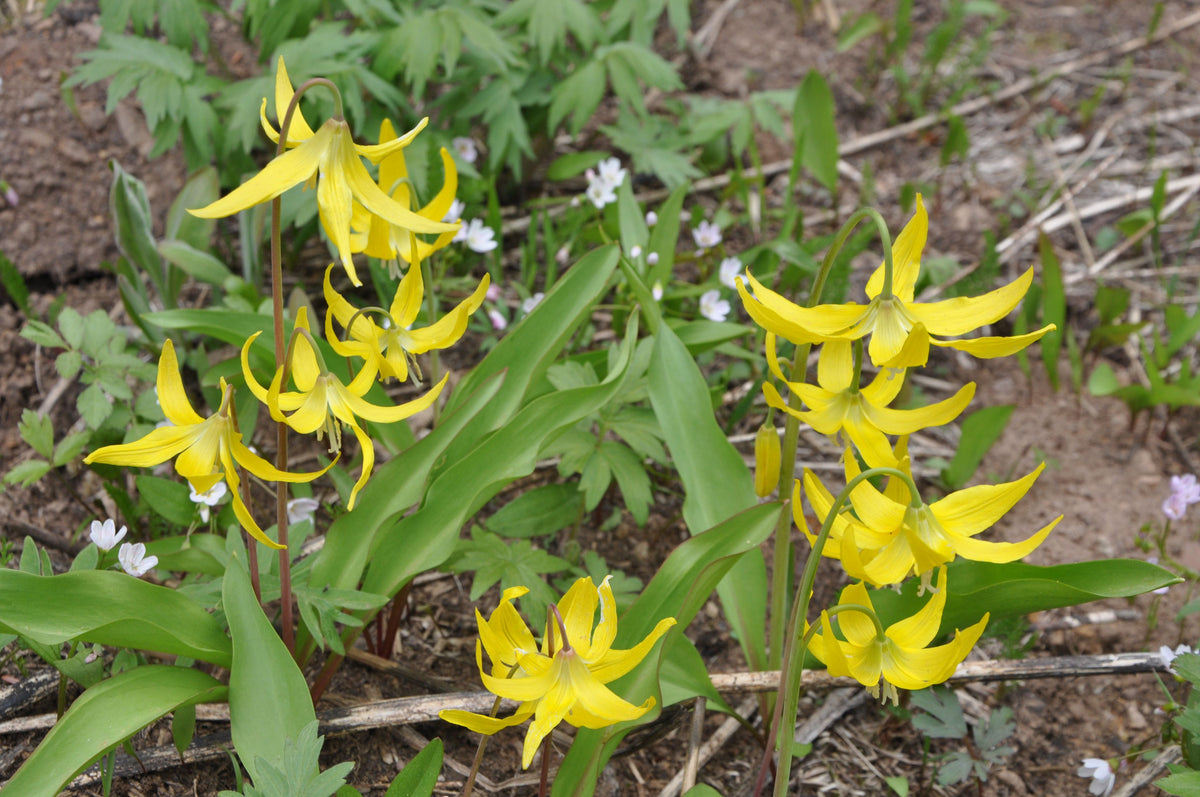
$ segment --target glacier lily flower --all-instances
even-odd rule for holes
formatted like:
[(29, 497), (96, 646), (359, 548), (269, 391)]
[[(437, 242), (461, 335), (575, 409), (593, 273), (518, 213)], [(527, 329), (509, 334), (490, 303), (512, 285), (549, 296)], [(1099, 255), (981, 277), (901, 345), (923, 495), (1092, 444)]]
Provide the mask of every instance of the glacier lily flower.
[(830, 675), (853, 677), (875, 696), (898, 703), (897, 689), (918, 690), (946, 681), (974, 646), (988, 622), (989, 615), (985, 614), (980, 621), (964, 630), (958, 630), (953, 641), (939, 646), (928, 647), (937, 634), (945, 607), (947, 593), (945, 569), (941, 568), (938, 588), (931, 599), (913, 616), (897, 622), (884, 629), (875, 613), (868, 590), (862, 583), (850, 585), (842, 591), (837, 609), (838, 624), (845, 639), (836, 636), (831, 623), (831, 610), (823, 611), (820, 618), (821, 633), (812, 636), (809, 647), (813, 654), (825, 664)]
[(798, 344), (824, 342), (830, 340), (855, 340), (870, 335), (869, 356), (876, 367), (907, 368), (926, 364), (930, 345), (958, 349), (979, 358), (993, 358), (1014, 354), (1056, 327), (1052, 324), (1023, 336), (953, 339), (1005, 317), (1022, 300), (1033, 280), (1032, 268), (1007, 285), (978, 297), (959, 297), (932, 303), (914, 302), (914, 292), (928, 230), (928, 217), (919, 194), (915, 215), (896, 239), (892, 248), (894, 271), (889, 280), (884, 263), (874, 272), (867, 285), (868, 304), (847, 303), (804, 307), (794, 304), (746, 274), (749, 287), (740, 279), (738, 289), (748, 314), (763, 328)]
[(273, 549), (283, 547), (269, 538), (256, 522), (242, 499), (238, 466), (266, 481), (297, 483), (311, 481), (326, 472), (330, 466), (316, 472), (294, 473), (280, 470), (251, 451), (242, 441), (234, 413), (233, 390), (221, 381), (222, 402), (216, 413), (205, 419), (197, 414), (188, 400), (184, 390), (172, 341), (167, 338), (158, 365), (157, 394), (160, 405), (170, 425), (158, 427), (139, 440), (129, 443), (102, 447), (85, 457), (84, 464), (101, 463), (135, 467), (151, 467), (175, 457), (175, 470), (187, 480), (196, 493), (206, 493), (222, 478), (228, 485), (237, 519), (254, 538)]
[[(421, 268), (410, 268), (400, 283), (382, 326), (376, 324), (365, 311), (360, 311), (333, 289), (331, 282), (332, 264), (325, 273), (324, 294), (329, 310), (326, 315), (325, 334), (332, 347), (340, 356), (358, 356), (383, 379), (394, 378), (402, 382), (408, 378), (410, 361), (418, 379), (421, 375), (414, 356), (433, 350), (447, 348), (459, 340), (465, 332), (469, 316), (481, 306), (490, 285), (490, 275), (485, 275), (473, 293), (436, 322), (425, 328), (410, 329), (420, 311), (424, 295)], [(348, 334), (348, 340), (342, 341), (335, 335), (333, 324), (335, 318)]]
[(301, 434), (317, 433), (318, 439), (327, 434), (330, 452), (341, 450), (341, 424), (349, 425), (360, 445), (363, 456), (363, 470), (351, 493), (346, 508), (353, 509), (357, 496), (372, 472), (375, 458), (373, 443), (359, 423), (359, 418), (378, 423), (393, 423), (404, 419), (429, 407), (444, 388), (449, 374), (421, 397), (400, 405), (384, 407), (367, 402), (363, 397), (373, 384), (376, 371), (369, 367), (362, 367), (348, 386), (322, 366), (308, 334), (307, 308), (302, 307), (297, 314), (296, 329), (304, 332), (296, 336), (290, 366), (291, 377), (298, 390), (282, 391), (283, 368), (278, 369), (269, 387), (264, 388), (251, 373), (248, 355), (251, 345), (260, 333), (253, 334), (243, 346), (241, 357), (243, 374), (251, 391), (268, 408), (273, 419), (287, 424)]
[[(351, 252), (360, 252), (382, 260), (415, 264), (447, 245), (454, 239), (460, 228), (442, 232), (432, 243), (419, 239), (408, 227), (394, 224), (370, 211), (364, 206), (356, 201), (352, 221)], [(403, 149), (399, 149), (383, 158), (380, 163), (378, 185), (381, 191), (406, 208), (412, 208), (414, 199)], [(442, 147), (440, 154), (445, 176), (442, 187), (428, 203), (414, 212), (425, 219), (457, 222), (458, 216), (448, 219), (454, 207), (458, 173), (454, 160), (446, 149)], [(396, 140), (397, 135), (391, 122), (385, 119), (381, 125), (379, 139), (380, 147)]]
[[(987, 542), (974, 537), (992, 526), (1030, 490), (1044, 468), (1044, 463), (1019, 480), (997, 485), (979, 485), (954, 492), (929, 505), (918, 496), (909, 496), (901, 480), (891, 478), (882, 492), (865, 480), (852, 490), (849, 497), (855, 516), (841, 514), (835, 518), (823, 554), (840, 560), (849, 575), (878, 586), (898, 583), (910, 574), (919, 575), (926, 584), (933, 570), (958, 556), (975, 561), (1005, 563), (1019, 560), (1037, 548), (1061, 519), (1061, 515), (1021, 543)], [(819, 521), (824, 522), (835, 500), (812, 471), (806, 469), (802, 488)], [(817, 537), (810, 532), (799, 504), (800, 482), (796, 482), (793, 515), (799, 527), (812, 542)], [(851, 451), (843, 458), (847, 483), (861, 472)], [(900, 445), (900, 467), (908, 472), (908, 457)]]
[[(297, 106), (291, 120), (285, 145), (288, 150), (268, 163), (263, 170), (229, 194), (203, 208), (188, 211), (199, 218), (216, 218), (228, 216), (257, 204), (271, 200), (298, 184), (316, 182), (319, 217), (352, 282), (357, 286), (362, 284), (353, 265), (351, 224), (356, 203), (391, 225), (420, 234), (454, 233), (458, 227), (413, 211), (384, 192), (371, 177), (362, 161), (364, 157), (376, 164), (409, 144), (427, 123), (427, 118), (404, 135), (377, 145), (360, 145), (355, 143), (347, 123), (341, 118), (331, 118), (314, 132)], [(281, 57), (277, 65), (275, 95), (277, 120), (281, 121), (295, 93)], [(278, 143), (279, 135), (267, 120), (265, 97), (259, 113), (262, 124), (270, 139)]]
[[(622, 699), (604, 685), (631, 671), (676, 621), (666, 617), (636, 646), (625, 651), (611, 648), (617, 632), (616, 606), (608, 578), (597, 588), (587, 576), (576, 581), (556, 608), (552, 606), (540, 649), (512, 602), (529, 590), (525, 586), (506, 589), (501, 602), (487, 621), (476, 611), (480, 637), (475, 655), (485, 687), (496, 695), (522, 702), (513, 716), (503, 719), (457, 710), (443, 710), (438, 714), (443, 720), (489, 735), (534, 717), (524, 741), (522, 767), (528, 767), (543, 739), (563, 720), (574, 726), (597, 729), (643, 716), (654, 704), (652, 696), (638, 707)], [(482, 655), (485, 648), (492, 663), (492, 673), (485, 671)], [(592, 628), (598, 603), (600, 611), (599, 622)]]
[(852, 344), (848, 341), (831, 341), (824, 344), (818, 363), (817, 385), (787, 381), (778, 363), (775, 334), (768, 332), (766, 336), (767, 360), (773, 374), (804, 402), (808, 410), (792, 409), (771, 383), (764, 383), (763, 392), (768, 405), (794, 416), (822, 434), (833, 436), (843, 432), (871, 467), (893, 467), (896, 462), (886, 435), (906, 435), (918, 430), (949, 423), (962, 412), (973, 397), (975, 384), (970, 382), (952, 396), (929, 406), (910, 410), (887, 408), (903, 387), (903, 375), (881, 370), (869, 385), (860, 389), (857, 384)]

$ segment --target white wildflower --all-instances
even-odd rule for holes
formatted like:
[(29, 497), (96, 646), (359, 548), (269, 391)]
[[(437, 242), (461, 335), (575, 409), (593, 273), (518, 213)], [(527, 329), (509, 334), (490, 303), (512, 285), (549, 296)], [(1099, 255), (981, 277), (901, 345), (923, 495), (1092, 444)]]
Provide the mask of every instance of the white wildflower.
[(110, 551), (127, 533), (127, 527), (123, 525), (117, 530), (113, 519), (109, 518), (102, 523), (97, 520), (92, 520), (89, 538), (98, 548), (104, 551)]
[(700, 314), (707, 319), (716, 322), (721, 322), (725, 321), (731, 309), (730, 303), (726, 300), (722, 299), (719, 291), (711, 290), (701, 295), (699, 306)]
[(288, 501), (286, 509), (289, 524), (296, 525), (305, 521), (313, 521), (316, 510), (320, 507), (319, 501), (310, 497), (298, 497)]
[(468, 248), (478, 253), (488, 253), (497, 247), (494, 230), (484, 225), (483, 221), (479, 219), (472, 219), (466, 229), (464, 239)]
[(459, 159), (468, 164), (472, 164), (476, 162), (478, 156), (478, 152), (474, 140), (468, 137), (456, 137), (452, 139), (452, 148)]
[(1098, 797), (1107, 797), (1113, 789), (1115, 784), (1115, 776), (1107, 760), (1095, 758), (1085, 758), (1082, 765), (1077, 771), (1077, 776), (1090, 778), (1092, 782), (1089, 786), (1089, 793)]
[(696, 227), (692, 229), (692, 235), (696, 245), (699, 249), (704, 250), (715, 247), (721, 243), (722, 239), (720, 228), (714, 223), (702, 220)]
[(731, 289), (736, 290), (736, 279), (742, 269), (742, 264), (739, 258), (735, 257), (726, 257), (721, 262), (719, 266), (719, 279), (722, 284)]
[(158, 561), (158, 556), (146, 556), (146, 546), (142, 543), (123, 543), (118, 554), (118, 560), (123, 570), (128, 574), (134, 577), (140, 577), (157, 565)]

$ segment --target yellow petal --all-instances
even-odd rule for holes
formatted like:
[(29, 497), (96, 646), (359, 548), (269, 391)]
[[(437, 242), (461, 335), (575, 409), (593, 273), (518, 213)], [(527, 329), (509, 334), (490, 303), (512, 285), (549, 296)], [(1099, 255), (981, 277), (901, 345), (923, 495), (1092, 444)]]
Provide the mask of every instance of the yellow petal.
[[(868, 403), (864, 405), (864, 413), (873, 425), (887, 434), (904, 435), (923, 429), (946, 424), (958, 417), (970, 402), (974, 395), (975, 383), (971, 382), (960, 389), (954, 396), (925, 407), (908, 410), (900, 410), (878, 407)], [(889, 459), (893, 455), (889, 446)]]
[[(590, 577), (584, 577), (576, 580), (558, 604), (567, 637), (567, 644), (571, 647), (586, 651), (590, 649), (592, 628), (599, 595)], [(560, 637), (558, 629), (553, 627), (556, 623), (548, 619), (548, 625), (543, 646), (543, 652), (549, 654), (546, 645), (552, 638), (555, 643), (555, 652), (566, 647)]]
[(1015, 308), (1028, 291), (1034, 276), (1032, 267), (1007, 285), (977, 297), (958, 297), (934, 303), (915, 303), (908, 305), (907, 310), (913, 321), (923, 323), (933, 336), (954, 336), (961, 335), (1002, 318)]
[(439, 718), (447, 722), (465, 727), (475, 732), (487, 735), (492, 735), (505, 728), (512, 727), (522, 723), (534, 714), (531, 708), (515, 714), (507, 718), (496, 718), (459, 710), (448, 709), (439, 711)]
[(190, 446), (203, 431), (200, 424), (183, 427), (175, 426), (166, 426), (154, 429), (143, 437), (130, 443), (105, 446), (90, 453), (84, 460), (85, 464), (100, 463), (132, 467), (148, 467), (160, 464), (176, 456)]
[(297, 147), (272, 160), (257, 174), (224, 197), (203, 208), (188, 210), (192, 215), (202, 218), (218, 218), (228, 216), (250, 207), (275, 198), (290, 188), (307, 180), (316, 173), (327, 148), (331, 142), (332, 130), (327, 126), (323, 126), (317, 133)]
[[(893, 242), (893, 294), (905, 302), (911, 302), (916, 282), (919, 276), (921, 255), (927, 238), (928, 226), (928, 219), (922, 197), (919, 193), (916, 198), (916, 207), (913, 216)], [(868, 297), (874, 298), (882, 291), (886, 267), (882, 263), (872, 275), (867, 284), (866, 291)]]
[(849, 664), (841, 643), (834, 635), (828, 613), (823, 611), (820, 618), (821, 632), (810, 638), (809, 648), (816, 657), (824, 663), (829, 674), (836, 677), (850, 676)]
[(195, 412), (187, 397), (183, 386), (172, 340), (168, 338), (164, 344), (158, 366), (156, 391), (159, 403), (166, 418), (178, 427), (201, 423), (204, 419)]
[(592, 636), (591, 648), (582, 654), (585, 660), (591, 662), (600, 660), (609, 651), (616, 636), (617, 628), (617, 609), (611, 585), (611, 576), (606, 576), (598, 589), (600, 600), (600, 613), (598, 622)]
[(1008, 356), (1022, 350), (1056, 328), (1052, 323), (1039, 330), (1022, 335), (1009, 337), (996, 336), (944, 341), (932, 340), (933, 345), (959, 350), (978, 358), (987, 359)]
[[(457, 342), (465, 332), (470, 314), (481, 306), (490, 282), (490, 275), (485, 275), (475, 291), (441, 319), (427, 327), (410, 331), (406, 336), (409, 344), (404, 347), (413, 354), (419, 354), (435, 349), (445, 348)], [(411, 271), (420, 271), (417, 267)]]
[(1018, 543), (996, 542), (992, 543), (972, 538), (954, 536), (952, 543), (957, 553), (965, 559), (998, 563), (1008, 563), (1025, 557), (1039, 546), (1062, 518), (1061, 515), (1024, 541)]
[[(878, 635), (874, 622), (865, 613), (858, 611), (846, 611), (838, 614), (839, 625), (849, 645), (859, 647), (871, 645), (877, 641)], [(873, 604), (866, 588), (862, 583), (850, 584), (842, 590), (838, 600), (839, 605), (852, 604), (857, 605), (873, 611)]]
[(1023, 497), (1029, 492), (1045, 466), (1044, 461), (1032, 472), (1015, 481), (994, 485), (981, 485), (956, 491), (946, 496), (932, 505), (932, 512), (944, 529), (957, 535), (972, 536), (991, 527)]
[(410, 130), (400, 137), (395, 137), (393, 131), (393, 138), (386, 141), (382, 141), (377, 145), (356, 145), (356, 149), (361, 156), (365, 157), (373, 163), (380, 163), (383, 159), (409, 145), (426, 126), (430, 120), (426, 117), (421, 120)]
[[(354, 193), (346, 173), (364, 168), (357, 154), (347, 125), (342, 122), (332, 124), (332, 141), (321, 162), (320, 177), (317, 187), (317, 199), (321, 223), (333, 246), (337, 251), (352, 282), (356, 286), (361, 285), (353, 263), (350, 241), (350, 227), (354, 209), (353, 204)], [(371, 183), (377, 192), (378, 187)]]
[(425, 394), (411, 401), (391, 407), (381, 407), (370, 403), (348, 390), (338, 382), (334, 382), (333, 388), (337, 396), (336, 400), (331, 399), (331, 408), (336, 416), (346, 420), (341, 413), (343, 408), (354, 415), (369, 421), (380, 423), (392, 423), (409, 417), (427, 408), (435, 401), (449, 379), (447, 374)]
[[(284, 58), (280, 56), (277, 63), (275, 87), (275, 109), (277, 122), (282, 125), (289, 105), (295, 93), (284, 63)], [(289, 125), (287, 135), (288, 145), (311, 138), (314, 134), (297, 104)], [(278, 134), (271, 139), (277, 142)]]
[(626, 650), (609, 649), (595, 662), (589, 664), (589, 669), (600, 683), (608, 683), (626, 674), (639, 664), (648, 654), (653, 646), (677, 621), (673, 618), (662, 618), (646, 637), (634, 647)]
[(938, 585), (931, 599), (915, 614), (888, 627), (885, 632), (886, 636), (896, 644), (906, 648), (922, 648), (929, 644), (937, 636), (945, 606), (948, 592), (945, 567), (939, 568)]
[(738, 291), (747, 312), (758, 325), (797, 344), (823, 342), (828, 339), (846, 337), (843, 333), (855, 325), (866, 312), (867, 308), (857, 304), (823, 305), (813, 308), (800, 307), (758, 282), (754, 277), (746, 274), (754, 294), (752, 296), (741, 279), (737, 281)]
[(414, 322), (418, 315), (423, 297), (423, 282), (420, 268), (416, 267), (409, 269), (407, 274), (401, 280), (389, 309), (389, 314), (398, 328), (406, 328)]
[(823, 345), (818, 361), (818, 383), (822, 388), (831, 392), (840, 392), (850, 387), (854, 374), (854, 369), (852, 349), (853, 345), (852, 341), (832, 340)]

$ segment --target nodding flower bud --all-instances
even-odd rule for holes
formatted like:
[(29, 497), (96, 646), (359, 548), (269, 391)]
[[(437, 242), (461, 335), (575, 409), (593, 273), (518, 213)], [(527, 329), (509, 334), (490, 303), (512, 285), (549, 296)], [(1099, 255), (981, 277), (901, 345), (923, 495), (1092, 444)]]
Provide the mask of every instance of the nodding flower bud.
[(771, 425), (764, 423), (758, 430), (755, 440), (755, 492), (761, 498), (769, 496), (775, 489), (778, 480), (781, 458), (781, 446), (777, 430)]

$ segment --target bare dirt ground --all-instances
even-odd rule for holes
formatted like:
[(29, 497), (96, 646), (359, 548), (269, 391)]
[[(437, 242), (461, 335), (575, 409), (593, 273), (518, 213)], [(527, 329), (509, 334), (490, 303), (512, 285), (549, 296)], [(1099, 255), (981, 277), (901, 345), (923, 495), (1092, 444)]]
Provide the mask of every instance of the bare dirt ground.
[[(872, 42), (836, 54), (829, 9), (844, 19), (873, 3), (824, 2), (802, 27), (787, 0), (693, 3), (695, 28), (727, 10), (709, 53), (683, 67), (690, 87), (737, 98), (750, 90), (793, 87), (813, 67), (827, 76), (835, 94), (845, 163), (843, 209), (871, 196), (896, 229), (904, 221), (896, 199), (905, 184), (921, 185), (930, 202), (931, 228), (926, 258), (951, 257), (966, 271), (979, 260), (983, 232), (996, 232), (1007, 278), (1034, 261), (1038, 225), (1050, 235), (1067, 273), (1071, 326), (1083, 331), (1096, 323), (1091, 300), (1098, 282), (1132, 288), (1136, 310), (1150, 318), (1166, 296), (1135, 245), (1108, 264), (1094, 244), (1100, 230), (1146, 202), (1136, 196), (1166, 170), (1181, 208), (1163, 227), (1167, 267), (1183, 277), (1186, 302), (1197, 301), (1191, 230), (1197, 216), (1188, 178), (1195, 174), (1200, 2), (1168, 2), (1158, 29), (1175, 31), (1159, 43), (1138, 43), (1150, 20), (1146, 2), (1021, 0), (1004, 4), (1009, 13), (962, 99), (995, 97), (1032, 77), (1063, 73), (960, 113), (972, 142), (969, 158), (942, 163), (943, 124), (911, 125), (912, 112), (894, 113), (897, 90), (893, 76), (873, 70)], [(0, 247), (30, 283), (35, 310), (43, 311), (58, 294), (84, 312), (117, 304), (116, 288), (101, 262), (117, 257), (106, 213), (110, 158), (147, 183), (152, 207), (162, 214), (186, 175), (177, 154), (147, 162), (148, 139), (135, 104), (106, 117), (101, 87), (76, 90), (77, 116), (61, 100), (57, 85), (75, 55), (96, 43), (95, 4), (65, 2), (50, 19), (21, 15), (0, 32), (0, 174), (21, 196), (17, 208), (0, 204)], [(1134, 426), (1123, 403), (1049, 388), (1035, 361), (1032, 379), (1011, 363), (981, 363), (944, 358), (939, 377), (979, 382), (975, 407), (1012, 402), (1017, 411), (976, 478), (991, 480), (1025, 474), (1043, 459), (1049, 466), (1030, 495), (1006, 518), (996, 538), (1020, 539), (1060, 513), (1066, 518), (1030, 561), (1043, 564), (1144, 554), (1133, 544), (1141, 525), (1158, 522), (1169, 475), (1197, 470), (1197, 414), (1143, 417)], [(1118, 756), (1154, 744), (1162, 721), (1153, 712), (1165, 699), (1154, 675), (1138, 675), (970, 688), (979, 705), (1012, 707), (1019, 727), (1014, 756), (979, 790), (986, 794), (1084, 794), (1088, 783), (1074, 774), (1081, 758)], [(887, 794), (883, 776), (906, 775), (916, 793), (964, 793), (933, 787), (921, 736), (868, 701), (819, 738), (800, 770), (807, 787), (837, 794)], [(473, 613), (462, 586), (449, 577), (417, 588), (398, 659), (410, 666), (475, 686)], [(25, 320), (11, 302), (0, 303), (0, 471), (28, 456), (15, 428), (22, 409), (45, 407), (57, 381), (51, 359), (17, 336)], [(1176, 588), (1162, 601), (1157, 629), (1148, 628), (1149, 596), (1107, 607), (1137, 610), (1137, 619), (1039, 633), (1029, 656), (1149, 650), (1200, 637), (1194, 618), (1180, 632), (1172, 617), (1187, 596)], [(358, 761), (350, 781), (366, 794), (380, 794), (422, 737), (446, 739), (448, 757), (469, 763), (476, 741), (460, 729), (431, 723), (378, 730), (329, 740), (326, 762)], [(37, 487), (0, 493), (3, 532), (18, 544), (31, 527), (65, 541), (89, 518), (62, 486), (47, 480)], [(607, 794), (657, 794), (682, 766), (687, 712), (669, 715), (664, 738), (613, 762), (600, 788)], [(612, 564), (646, 579), (684, 532), (671, 505), (653, 513), (648, 535), (628, 526), (583, 543), (602, 550)], [(234, 784), (227, 759), (123, 780), (116, 793), (156, 795), (210, 794)], [(424, 688), (397, 676), (349, 664), (334, 682), (322, 708), (423, 692)], [(701, 770), (700, 777), (728, 795), (745, 786), (757, 755), (751, 735), (741, 731)], [(715, 603), (691, 629), (713, 672), (740, 668)], [(519, 773), (519, 735), (494, 738), (484, 774), (499, 784)], [(940, 4), (917, 2), (913, 16), (918, 35), (905, 64), (916, 70), (925, 36), (940, 19)], [(11, 773), (37, 741), (37, 733), (0, 739), (0, 778)], [(1200, 567), (1194, 522), (1175, 535), (1171, 552), (1191, 568)], [(73, 423), (73, 387), (49, 407), (60, 430)], [(950, 100), (940, 89), (966, 68), (949, 65), (934, 80), (930, 109)], [(1126, 351), (1100, 352), (1128, 381), (1139, 378)], [(1073, 201), (1030, 223), (1060, 185), (1069, 186)], [(914, 451), (944, 455), (953, 440), (935, 436), (914, 441)], [(830, 198), (815, 193), (801, 198), (814, 212), (830, 207)], [(448, 768), (441, 793), (455, 793), (463, 776)], [(765, 160), (786, 157), (787, 147), (764, 140)], [(1032, 619), (1035, 630), (1082, 608)], [(158, 727), (136, 745), (170, 743)], [(1117, 776), (1120, 784), (1142, 765), (1133, 762)], [(502, 793), (532, 793), (528, 780)], [(893, 131), (870, 143), (863, 137)]]

